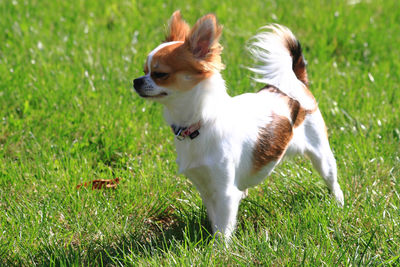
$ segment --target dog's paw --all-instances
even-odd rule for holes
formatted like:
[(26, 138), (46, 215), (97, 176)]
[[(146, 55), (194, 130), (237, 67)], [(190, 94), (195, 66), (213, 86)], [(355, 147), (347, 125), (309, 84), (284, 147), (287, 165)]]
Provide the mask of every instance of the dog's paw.
[(339, 206), (342, 207), (344, 206), (344, 196), (342, 190), (341, 190), (339, 185), (338, 185), (334, 187), (332, 191), (332, 194), (335, 198)]

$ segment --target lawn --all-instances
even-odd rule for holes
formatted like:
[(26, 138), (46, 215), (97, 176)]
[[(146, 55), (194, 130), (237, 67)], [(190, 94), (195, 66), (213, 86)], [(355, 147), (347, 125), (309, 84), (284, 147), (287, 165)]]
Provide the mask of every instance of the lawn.
[[(222, 265), (328, 265), (400, 265), (400, 0), (299, 1), (270, 0), (254, 1), (225, 0), (217, 1), (138, 1), (134, 0), (102, 1), (0, 0), (0, 265), (193, 265), (197, 266)], [(331, 145), (338, 163), (339, 181), (345, 196), (345, 207), (339, 208), (309, 161), (299, 158), (281, 164), (265, 182), (249, 191), (249, 197), (241, 203), (237, 230), (228, 248), (212, 237), (205, 209), (196, 190), (186, 178), (178, 174), (171, 130), (163, 121), (161, 105), (140, 99), (132, 90), (132, 79), (142, 75), (142, 68), (148, 52), (163, 40), (167, 20), (175, 9), (180, 9), (185, 19), (192, 25), (201, 16), (210, 12), (215, 13), (224, 29), (221, 41), (225, 48), (222, 57), (227, 68), (222, 72), (231, 95), (257, 91), (264, 85), (255, 83), (246, 67), (252, 64), (245, 49), (246, 41), (263, 25), (273, 22), (289, 26), (301, 41), (307, 61), (311, 90), (317, 99), (328, 127)], [(120, 177), (120, 183), (116, 189), (95, 190), (75, 187), (79, 184), (96, 179), (112, 179)]]

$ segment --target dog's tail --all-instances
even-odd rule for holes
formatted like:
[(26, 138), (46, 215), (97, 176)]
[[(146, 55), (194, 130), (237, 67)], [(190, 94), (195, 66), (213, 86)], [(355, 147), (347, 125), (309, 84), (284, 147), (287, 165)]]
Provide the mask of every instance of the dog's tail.
[(308, 88), (308, 81), (305, 61), (300, 43), (289, 29), (283, 26), (276, 24), (263, 27), (260, 32), (251, 39), (247, 48), (254, 58), (258, 65), (249, 69), (258, 75), (256, 81), (275, 86), (284, 93), (298, 101), (302, 107), (308, 110), (315, 110), (317, 105), (315, 100)]

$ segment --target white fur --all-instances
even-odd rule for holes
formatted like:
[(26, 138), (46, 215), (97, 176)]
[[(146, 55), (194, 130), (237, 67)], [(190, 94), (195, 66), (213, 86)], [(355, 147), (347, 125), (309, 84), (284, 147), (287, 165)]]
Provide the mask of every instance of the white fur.
[[(280, 95), (266, 90), (259, 93), (249, 93), (230, 98), (226, 91), (225, 82), (220, 74), (216, 72), (212, 76), (196, 85), (193, 89), (186, 92), (177, 92), (159, 100), (165, 105), (165, 119), (170, 124), (185, 126), (201, 121), (200, 135), (196, 139), (175, 140), (179, 170), (189, 178), (199, 191), (206, 207), (214, 232), (222, 234), (226, 238), (230, 237), (236, 225), (236, 217), (240, 201), (245, 195), (246, 189), (263, 181), (271, 172), (281, 159), (269, 163), (258, 172), (254, 174), (253, 161), (253, 151), (259, 135), (259, 129), (270, 124), (274, 114), (286, 117), (290, 120), (290, 110)], [(339, 203), (343, 206), (343, 194), (337, 181), (336, 164), (325, 131), (325, 124), (318, 109), (313, 113), (308, 115), (303, 123), (294, 130), (294, 135), (285, 154), (307, 154), (311, 159), (313, 164), (325, 181), (332, 193)], [(280, 40), (278, 34), (257, 35), (255, 47), (265, 49), (261, 51), (253, 51), (257, 59), (262, 59), (265, 65), (256, 68), (255, 72), (263, 74), (261, 81), (275, 85), (290, 96), (297, 99), (304, 106), (312, 105), (306, 95), (298, 92), (303, 85), (297, 79), (292, 70), (290, 56)]]
[[(256, 94), (250, 93), (234, 97), (230, 97), (221, 85), (224, 84), (221, 75), (217, 73), (208, 80), (204, 81), (189, 92), (200, 98), (190, 97), (186, 98), (183, 106), (176, 109), (165, 108), (165, 117), (170, 124), (186, 121), (188, 125), (201, 119), (202, 123), (199, 136), (195, 139), (175, 140), (179, 170), (189, 178), (199, 191), (207, 209), (214, 231), (222, 233), (228, 239), (235, 227), (238, 205), (246, 189), (262, 182), (280, 161), (271, 162), (258, 173), (252, 174), (252, 155), (254, 146), (258, 136), (259, 128), (270, 124), (272, 112), (290, 118), (288, 111), (282, 108), (285, 104), (280, 96), (266, 91)], [(315, 167), (322, 176), (338, 202), (343, 206), (343, 194), (337, 181), (336, 174), (336, 163), (330, 148), (324, 128), (325, 126), (319, 110), (307, 117), (304, 123), (295, 129), (293, 138), (287, 150), (288, 154), (307, 154), (311, 159)], [(214, 84), (218, 85), (214, 88), (210, 86)], [(193, 109), (187, 107), (196, 107)]]
[(295, 74), (292, 70), (292, 58), (284, 43), (286, 38), (290, 38), (295, 42), (297, 42), (296, 38), (290, 30), (283, 26), (275, 24), (263, 27), (262, 29), (268, 31), (262, 31), (252, 38), (250, 43), (248, 49), (255, 59), (259, 64), (258, 66), (250, 69), (261, 77), (255, 79), (256, 81), (267, 84), (273, 85), (289, 96), (299, 101), (304, 108), (309, 110), (313, 110), (317, 107), (314, 99), (309, 97), (304, 89), (304, 85), (301, 81), (297, 79)]

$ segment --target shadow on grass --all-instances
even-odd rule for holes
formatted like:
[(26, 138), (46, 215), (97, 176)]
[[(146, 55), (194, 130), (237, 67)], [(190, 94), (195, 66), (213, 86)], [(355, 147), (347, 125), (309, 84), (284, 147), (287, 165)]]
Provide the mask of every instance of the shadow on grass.
[(183, 215), (178, 213), (166, 214), (160, 214), (159, 216), (151, 218), (145, 222), (147, 228), (142, 232), (137, 231), (127, 236), (122, 236), (115, 244), (105, 244), (102, 248), (102, 260), (96, 262), (125, 265), (141, 259), (146, 259), (154, 257), (162, 257), (162, 254), (171, 252), (179, 254), (182, 248), (202, 248), (207, 247), (214, 238), (212, 234), (211, 226), (208, 220), (205, 209), (203, 208)]
[(153, 257), (158, 255), (162, 257), (162, 253), (169, 252), (178, 253), (184, 247), (193, 247), (199, 248), (206, 247), (214, 238), (212, 234), (211, 226), (208, 220), (206, 212), (204, 208), (198, 208), (188, 211), (167, 209), (158, 214), (146, 218), (144, 222), (140, 223), (133, 227), (134, 231), (130, 233), (122, 235), (112, 235), (107, 237), (100, 241), (86, 242), (82, 244), (70, 244), (63, 246), (56, 243), (52, 243), (42, 244), (34, 253), (22, 256), (14, 254), (0, 260), (0, 264), (13, 266), (18, 265), (22, 266), (31, 265), (41, 266), (80, 265), (90, 266), (91, 265), (103, 265), (112, 266), (119, 265), (123, 266), (132, 264), (136, 261)]
[[(34, 253), (23, 258), (11, 256), (2, 262), (8, 265), (31, 265), (48, 266), (71, 265), (123, 265), (154, 257), (161, 257), (165, 253), (174, 253), (179, 255), (182, 248), (207, 248), (214, 240), (210, 224), (204, 207), (194, 205), (190, 208), (172, 208), (168, 206), (162, 210), (158, 209), (142, 221), (138, 221), (132, 227), (133, 231), (126, 234), (112, 234), (101, 240), (76, 244), (61, 245), (56, 243), (42, 244)], [(263, 218), (267, 217), (273, 221), (277, 211), (284, 213), (300, 213), (306, 208), (316, 203), (327, 202), (328, 191), (315, 189), (310, 191), (303, 188), (283, 189), (273, 192), (269, 190), (254, 192), (256, 194), (262, 194), (262, 198), (257, 200), (257, 197), (250, 197), (242, 201), (239, 214), (238, 223), (239, 232), (246, 232), (246, 226), (249, 221), (254, 223), (255, 231), (259, 227), (263, 228)], [(164, 203), (159, 206), (165, 207)]]

